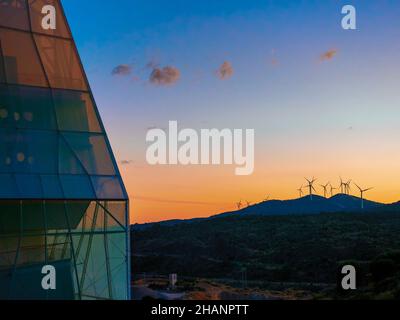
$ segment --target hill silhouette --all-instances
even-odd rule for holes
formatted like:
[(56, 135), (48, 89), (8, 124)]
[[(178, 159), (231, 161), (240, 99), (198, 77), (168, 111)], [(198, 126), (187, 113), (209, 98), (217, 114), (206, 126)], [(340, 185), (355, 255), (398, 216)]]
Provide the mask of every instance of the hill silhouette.
[(343, 194), (338, 194), (330, 198), (326, 198), (318, 195), (313, 195), (312, 200), (310, 196), (305, 196), (300, 198), (288, 200), (268, 200), (236, 211), (232, 211), (216, 214), (206, 218), (196, 218), (184, 220), (177, 219), (151, 223), (139, 224), (132, 225), (132, 230), (141, 230), (149, 228), (155, 225), (167, 226), (171, 227), (183, 223), (191, 223), (206, 220), (210, 220), (221, 217), (254, 215), (265, 216), (301, 215), (327, 213), (331, 213), (356, 212), (365, 213), (373, 211), (376, 212), (392, 212), (400, 210), (400, 202), (388, 205), (364, 199), (364, 209), (361, 209), (361, 198), (355, 196)]
[[(291, 200), (271, 200), (262, 202), (237, 211), (223, 213), (216, 216), (239, 215), (276, 215), (309, 214), (329, 213), (353, 211), (361, 211), (361, 198), (344, 194), (338, 194), (330, 198), (327, 198), (316, 195), (303, 197)], [(364, 210), (375, 209), (384, 205), (384, 204), (368, 200), (364, 200)]]

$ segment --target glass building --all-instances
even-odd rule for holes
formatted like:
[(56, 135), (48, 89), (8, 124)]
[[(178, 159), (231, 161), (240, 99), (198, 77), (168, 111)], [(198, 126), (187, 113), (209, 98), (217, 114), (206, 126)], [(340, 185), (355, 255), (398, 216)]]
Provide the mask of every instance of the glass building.
[[(56, 0), (0, 0), (0, 299), (129, 299), (130, 270), (129, 261), (129, 230), (128, 197), (96, 106), (60, 2)], [(56, 290), (43, 290), (42, 285), (42, 267), (52, 265), (56, 271)], [(47, 4), (55, 8), (56, 28), (45, 29), (42, 23), (48, 12)]]

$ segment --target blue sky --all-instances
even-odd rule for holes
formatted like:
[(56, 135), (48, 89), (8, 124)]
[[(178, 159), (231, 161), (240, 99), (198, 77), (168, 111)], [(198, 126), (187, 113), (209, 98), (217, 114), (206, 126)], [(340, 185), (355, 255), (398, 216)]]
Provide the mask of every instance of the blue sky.
[[(365, 141), (375, 142), (383, 153), (392, 149), (398, 136), (400, 65), (399, 59), (400, 45), (400, 2), (396, 0), (371, 0), (349, 1), (328, 0), (288, 1), (243, 1), (235, 0), (145, 1), (121, 0), (107, 3), (91, 0), (80, 1), (71, 0), (62, 2), (116, 155), (119, 160), (131, 160), (137, 167), (121, 168), (131, 194), (142, 194), (151, 191), (133, 181), (153, 181), (151, 169), (139, 170), (144, 164), (146, 129), (153, 126), (166, 127), (169, 120), (177, 120), (183, 126), (197, 128), (256, 128), (256, 138), (258, 171), (254, 180), (259, 181), (279, 172), (290, 181), (297, 175), (314, 174), (314, 167), (323, 174), (331, 163), (330, 159), (340, 153), (352, 151), (356, 156), (338, 163), (332, 170), (335, 174), (352, 172), (358, 168), (361, 160), (372, 156), (365, 148)], [(169, 86), (155, 86), (149, 82), (150, 68), (145, 68), (149, 61), (161, 67), (172, 66), (181, 72), (179, 82)], [(346, 4), (353, 4), (357, 10), (357, 31), (346, 31), (341, 28), (341, 7)], [(224, 61), (230, 62), (234, 72), (231, 78), (222, 80), (215, 75)], [(127, 76), (111, 76), (112, 69), (123, 64), (132, 66), (132, 73)], [(361, 181), (374, 168), (366, 161), (359, 175)], [(376, 195), (386, 200), (395, 199), (396, 195), (377, 191)], [(335, 52), (331, 59), (321, 60), (321, 54)], [(391, 168), (387, 158), (373, 160)], [(289, 194), (278, 188), (277, 196), (285, 197)], [(309, 163), (314, 154), (318, 154), (320, 161)], [(395, 153), (390, 161), (400, 160), (400, 154)], [(377, 167), (371, 175), (377, 178), (380, 172)], [(192, 185), (196, 180), (181, 184)], [(380, 184), (389, 179), (389, 173)], [(295, 157), (296, 163), (289, 163)]]

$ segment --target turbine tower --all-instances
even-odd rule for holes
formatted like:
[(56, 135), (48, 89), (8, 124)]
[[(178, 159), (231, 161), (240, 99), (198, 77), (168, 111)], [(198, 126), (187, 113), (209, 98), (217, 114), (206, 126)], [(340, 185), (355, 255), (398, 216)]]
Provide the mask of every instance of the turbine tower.
[(299, 189), (296, 190), (299, 192), (299, 198), (301, 198), (302, 197), (304, 193), (303, 192), (303, 186), (304, 188), (303, 184)]
[(354, 183), (359, 190), (361, 195), (361, 209), (364, 209), (364, 193), (374, 188), (372, 187), (365, 189), (363, 189), (355, 183)]
[(305, 177), (306, 182), (307, 180), (309, 191), (310, 198), (312, 201), (313, 191), (316, 191), (314, 187), (314, 184), (317, 179), (315, 179), (314, 177), (310, 180), (306, 178)]
[(340, 176), (340, 186), (341, 194), (345, 194), (346, 192), (346, 184)]
[(351, 186), (350, 187), (352, 180), (349, 180), (346, 184), (345, 182), (345, 186), (346, 194), (348, 195), (350, 194)]
[(333, 196), (333, 191), (339, 189), (334, 187), (330, 184), (330, 194), (332, 198)]
[(324, 185), (320, 184), (321, 188), (322, 187), (324, 191), (324, 197), (327, 198), (327, 193), (328, 195), (327, 190), (327, 189), (330, 184), (330, 182), (329, 182)]

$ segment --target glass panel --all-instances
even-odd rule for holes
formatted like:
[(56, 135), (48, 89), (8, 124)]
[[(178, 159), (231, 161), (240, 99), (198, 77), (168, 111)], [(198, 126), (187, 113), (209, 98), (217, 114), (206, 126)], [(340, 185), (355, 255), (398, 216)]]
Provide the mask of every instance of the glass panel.
[[(14, 237), (6, 237), (8, 238), (2, 237), (0, 243), (0, 270), (6, 268), (10, 268), (14, 265), (18, 244), (18, 238)], [(0, 283), (2, 283), (1, 278), (0, 279)], [(1, 290), (1, 284), (0, 286), (0, 292)]]
[(111, 234), (106, 234), (105, 236), (107, 240), (107, 246), (109, 269), (111, 271), (112, 287), (113, 299), (120, 300), (127, 300), (127, 284), (130, 282), (127, 278), (127, 267), (126, 244), (126, 233), (113, 233)]
[[(20, 201), (0, 201), (0, 236), (13, 234), (16, 235), (20, 233), (21, 229)], [(0, 243), (1, 245), (1, 240)]]
[(37, 233), (43, 235), (45, 234), (45, 223), (44, 216), (43, 205), (42, 201), (23, 201), (22, 206), (22, 215), (23, 235), (25, 236), (28, 234), (33, 234)]
[(35, 175), (15, 175), (15, 177), (17, 184), (18, 189), (20, 193), (20, 196), (25, 199), (36, 198), (43, 198), (43, 196), (40, 179), (39, 176)]
[(61, 182), (64, 192), (65, 198), (70, 199), (95, 199), (95, 197), (90, 180), (87, 176), (79, 176), (65, 175), (61, 175), (60, 178)]
[(62, 199), (64, 198), (60, 182), (58, 176), (54, 175), (43, 175), (40, 177), (41, 179), (42, 186), (44, 198), (49, 199)]
[(115, 170), (103, 135), (80, 133), (62, 133), (69, 145), (75, 153), (86, 170), (91, 175), (115, 175)]
[(59, 234), (61, 235), (56, 235), (48, 236), (48, 241), (47, 239), (48, 247), (48, 260), (49, 262), (58, 261), (64, 260), (73, 258), (72, 257), (72, 255), (70, 243), (70, 239), (69, 235), (65, 234)]
[(66, 143), (62, 137), (60, 137), (59, 140), (59, 173), (62, 174), (84, 174), (86, 173), (79, 160), (75, 154), (73, 153), (71, 149)]
[(37, 264), (42, 263), (45, 259), (45, 236), (25, 236), (21, 238), (21, 247), (19, 248), (18, 255), (17, 266), (22, 267), (20, 266), (25, 266)]
[(72, 41), (44, 36), (40, 36), (34, 35), (37, 44), (43, 65), (52, 88), (67, 89), (72, 89), (86, 91), (87, 89), (80, 63), (74, 49)]
[(102, 132), (89, 94), (85, 93), (69, 91), (55, 90), (54, 93), (54, 100), (58, 123), (60, 130), (65, 131), (99, 132)]
[[(14, 176), (9, 174), (0, 174), (0, 198), (7, 199), (14, 199), (19, 197), (19, 193)], [(0, 160), (3, 161), (3, 160), (4, 159)]]
[(91, 210), (93, 202), (87, 201), (68, 201), (66, 204), (67, 213), (71, 229), (71, 232), (79, 232), (85, 229), (85, 231), (90, 231), (90, 226), (88, 229), (85, 227), (90, 225), (90, 223), (86, 223), (87, 212)]
[(56, 130), (55, 112), (52, 103), (52, 97), (49, 89), (0, 85), (0, 127), (20, 128)]
[[(126, 219), (127, 204), (128, 203), (124, 202), (106, 201), (105, 204), (104, 204), (107, 210), (111, 214), (113, 218), (119, 222), (123, 227), (127, 224)], [(114, 224), (113, 220), (109, 220), (109, 226), (114, 226)]]
[(68, 225), (65, 213), (66, 208), (66, 204), (62, 201), (46, 201), (45, 210), (47, 227), (50, 233), (63, 233), (68, 232)]
[(46, 87), (47, 83), (34, 43), (30, 34), (23, 32), (8, 30), (0, 28), (0, 42), (2, 49), (2, 55), (1, 57), (5, 66), (5, 77), (7, 82), (11, 84), (22, 84)]
[(94, 189), (95, 189), (96, 195), (98, 199), (124, 199), (124, 195), (119, 178), (117, 177), (97, 177), (93, 176), (95, 177), (91, 177)]
[[(29, 0), (30, 11), (31, 17), (32, 29), (34, 32), (43, 33), (49, 35), (53, 35), (62, 37), (66, 37), (71, 38), (62, 12), (58, 0)], [(42, 20), (47, 15), (42, 13), (42, 8), (46, 5), (52, 5), (56, 10), (56, 30), (51, 29), (45, 30), (42, 26)]]
[(57, 173), (57, 154), (53, 151), (57, 149), (57, 134), (50, 132), (40, 131), (18, 130), (0, 129), (0, 155), (2, 155), (2, 159), (0, 159), (0, 172), (36, 173), (51, 174)]
[(29, 21), (27, 11), (26, 0), (0, 0), (0, 25), (3, 26), (25, 30), (29, 30)]
[(104, 246), (104, 235), (91, 234), (88, 241), (89, 245), (85, 248), (87, 253), (83, 260), (83, 264), (81, 280), (81, 284), (82, 294), (91, 297), (95, 297), (108, 299), (109, 297), (107, 273), (107, 267), (106, 269), (107, 261)]
[(4, 63), (2, 52), (3, 52), (1, 43), (1, 39), (0, 41), (0, 83), (6, 83), (5, 65), (5, 61)]

